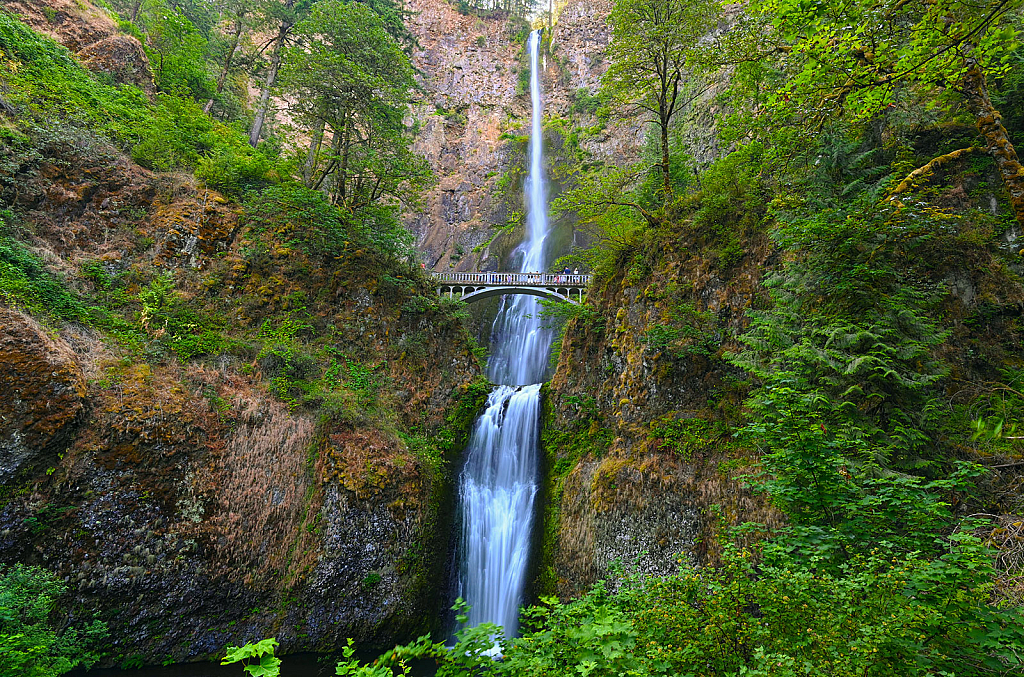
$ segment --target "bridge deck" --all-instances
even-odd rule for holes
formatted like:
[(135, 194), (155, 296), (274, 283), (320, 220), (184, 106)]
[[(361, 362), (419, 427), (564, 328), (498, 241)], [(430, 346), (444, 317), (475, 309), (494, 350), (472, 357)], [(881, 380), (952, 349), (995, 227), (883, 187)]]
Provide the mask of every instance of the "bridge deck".
[(464, 272), (436, 272), (431, 274), (437, 285), (438, 293), (453, 298), (457, 296), (467, 303), (504, 294), (524, 294), (537, 296), (556, 301), (566, 301), (576, 304), (581, 303), (593, 276), (584, 274), (540, 273)]
[(435, 272), (431, 276), (439, 283), (446, 284), (482, 286), (574, 287), (587, 287), (594, 276), (582, 274), (544, 273), (512, 273), (490, 272)]

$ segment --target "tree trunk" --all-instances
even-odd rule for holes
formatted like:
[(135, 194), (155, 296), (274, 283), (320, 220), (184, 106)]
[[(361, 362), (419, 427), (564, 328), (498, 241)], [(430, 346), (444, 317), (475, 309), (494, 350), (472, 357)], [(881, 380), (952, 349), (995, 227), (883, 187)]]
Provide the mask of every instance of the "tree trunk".
[(130, 18), (130, 22), (134, 23), (137, 21), (139, 13), (141, 9), (142, 4), (142, 0), (136, 0), (132, 7)]
[(311, 187), (313, 174), (316, 166), (320, 148), (322, 144), (325, 127), (325, 122), (321, 120), (314, 131), (305, 163), (303, 169), (303, 182), (307, 187)]
[(274, 45), (269, 68), (255, 117), (249, 135), (249, 142), (252, 147), (256, 147), (260, 138), (269, 106), (269, 99), (281, 64), (283, 47), (292, 25), (289, 21), (282, 21)]
[[(236, 18), (234, 30), (233, 38), (222, 72), (218, 78), (215, 93), (219, 94), (222, 92), (236, 51), (239, 43), (243, 25), (241, 16)], [(204, 107), (204, 113), (209, 114), (215, 99), (211, 97)]]
[(340, 204), (344, 204), (347, 200), (347, 176), (349, 165), (349, 159), (351, 143), (350, 134), (350, 121), (346, 115), (342, 137), (342, 155), (339, 173), (339, 190)]
[(973, 61), (969, 66), (963, 80), (963, 91), (969, 111), (975, 116), (978, 129), (986, 141), (988, 154), (994, 159), (1009, 196), (1011, 205), (1018, 223), (1024, 226), (1024, 169), (1002, 123), (1001, 116), (991, 103), (984, 75), (977, 63)]
[[(329, 169), (332, 171), (337, 166), (342, 144), (342, 134), (341, 130), (333, 129), (332, 147), (331, 148), (332, 161)], [(331, 203), (337, 205), (339, 192), (339, 180), (336, 174), (334, 178), (335, 189), (331, 197)], [(325, 178), (328, 173), (328, 171), (325, 171)]]
[(672, 193), (670, 169), (669, 130), (669, 123), (666, 119), (660, 123), (661, 141), (661, 166), (663, 181), (663, 185), (665, 202), (668, 202), (669, 197)]

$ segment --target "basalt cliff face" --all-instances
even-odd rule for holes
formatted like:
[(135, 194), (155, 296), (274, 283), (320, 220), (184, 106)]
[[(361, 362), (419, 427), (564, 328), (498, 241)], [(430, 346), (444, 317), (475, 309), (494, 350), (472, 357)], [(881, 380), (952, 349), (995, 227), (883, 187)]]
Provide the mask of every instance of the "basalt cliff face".
[[(546, 388), (543, 444), (547, 462), (547, 496), (537, 589), (544, 592), (573, 596), (611, 575), (615, 560), (649, 574), (671, 573), (683, 557), (704, 564), (716, 562), (724, 530), (745, 522), (757, 522), (773, 528), (783, 525), (782, 515), (743, 478), (758, 471), (759, 453), (731, 435), (745, 421), (744, 401), (757, 384), (755, 377), (731, 364), (727, 354), (741, 351), (750, 311), (771, 308), (767, 277), (783, 267), (782, 254), (768, 233), (776, 226), (753, 199), (737, 209), (738, 221), (697, 224), (689, 218), (648, 230), (624, 249), (591, 286), (586, 307), (567, 324), (555, 374)], [(996, 196), (985, 187), (998, 184), (992, 169), (963, 162), (942, 177), (949, 185), (939, 200), (966, 213), (963, 222), (902, 263), (933, 284), (945, 339), (935, 352), (949, 370), (942, 382), (951, 418), (957, 405), (998, 382), (1001, 369), (1018, 369), (1022, 359), (1021, 309), (1024, 299), (1016, 229), (994, 238), (984, 217), (966, 209), (997, 208)], [(1022, 473), (1016, 460), (995, 461), (984, 451), (956, 442), (955, 457), (995, 468), (981, 479), (971, 500), (953, 500), (958, 514), (987, 513), (1007, 523), (1017, 520)]]
[[(364, 249), (326, 260), (296, 248), (287, 228), (254, 228), (239, 205), (182, 177), (148, 172), (87, 131), (70, 130), (13, 164), (19, 169), (0, 196), (18, 215), (19, 237), (71, 289), (112, 311), (75, 321), (29, 316), (23, 309), (0, 305), (0, 488), (0, 562), (39, 564), (68, 583), (74, 617), (96, 613), (109, 624), (116, 651), (108, 660), (183, 661), (208, 657), (237, 642), (276, 635), (286, 651), (337, 648), (349, 635), (381, 646), (427, 629), (440, 616), (448, 576), (450, 465), (420, 447), (455, 452), (480, 404), (479, 367), (461, 323), (431, 302), (432, 291), (416, 272), (390, 269)], [(168, 307), (185, 319), (183, 342), (218, 333), (216, 356), (181, 359), (169, 341)], [(323, 400), (310, 401), (302, 389), (317, 377), (336, 384)], [(275, 338), (266, 333), (289, 326), (287, 317), (304, 318), (295, 333)], [(164, 299), (141, 303), (147, 292)]]
[[(565, 332), (556, 372), (548, 386), (544, 440), (549, 470), (546, 524), (539, 588), (563, 595), (576, 595), (607, 575), (616, 560), (650, 575), (672, 573), (680, 556), (701, 562), (715, 561), (719, 530), (748, 520), (778, 525), (779, 515), (740, 480), (754, 456), (731, 441), (727, 426), (737, 418), (746, 389), (742, 374), (723, 360), (724, 351), (739, 347), (735, 337), (745, 328), (745, 310), (764, 301), (762, 275), (774, 262), (773, 249), (765, 236), (752, 236), (746, 254), (726, 270), (684, 236), (667, 240), (652, 238), (618, 263), (615, 274), (598, 280), (587, 301), (593, 310), (571, 321)], [(689, 328), (667, 340), (651, 340), (652, 333), (678, 325)]]
[[(430, 268), (437, 270), (499, 270), (522, 235), (513, 212), (524, 210), (522, 188), (525, 146), (522, 136), (528, 134), (529, 118), (528, 67), (524, 47), (528, 28), (498, 11), (485, 16), (459, 14), (446, 0), (412, 0), (407, 7), (414, 13), (408, 24), (418, 43), (413, 55), (423, 89), (423, 99), (411, 115), (418, 131), (414, 149), (428, 159), (437, 176), (437, 185), (424, 196), (424, 210), (406, 217)], [(646, 125), (635, 119), (617, 119), (599, 127), (593, 114), (572, 109), (580, 92), (595, 94), (607, 65), (602, 56), (611, 36), (607, 21), (612, 2), (571, 0), (562, 9), (550, 37), (550, 48), (544, 57), (542, 77), (547, 125), (545, 135), (555, 165), (562, 162), (558, 153), (567, 127), (594, 127), (594, 131), (580, 139), (581, 148), (595, 158), (618, 166), (637, 160), (645, 139)]]

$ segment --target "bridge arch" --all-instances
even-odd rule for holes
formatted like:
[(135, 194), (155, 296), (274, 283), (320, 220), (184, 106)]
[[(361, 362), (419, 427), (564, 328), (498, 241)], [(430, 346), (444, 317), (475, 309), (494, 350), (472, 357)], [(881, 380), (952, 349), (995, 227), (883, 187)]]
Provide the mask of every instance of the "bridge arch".
[(509, 294), (523, 294), (545, 298), (551, 301), (567, 301), (574, 304), (580, 303), (583, 299), (584, 290), (571, 288), (553, 289), (545, 287), (524, 287), (516, 286), (492, 287), (472, 287), (457, 285), (445, 285), (437, 289), (440, 296), (457, 296), (467, 303)]
[(439, 296), (457, 297), (468, 303), (505, 294), (520, 294), (531, 295), (555, 301), (564, 301), (575, 304), (581, 303), (586, 293), (586, 289), (593, 277), (585, 274), (549, 273), (450, 272), (436, 272), (431, 274), (437, 286)]

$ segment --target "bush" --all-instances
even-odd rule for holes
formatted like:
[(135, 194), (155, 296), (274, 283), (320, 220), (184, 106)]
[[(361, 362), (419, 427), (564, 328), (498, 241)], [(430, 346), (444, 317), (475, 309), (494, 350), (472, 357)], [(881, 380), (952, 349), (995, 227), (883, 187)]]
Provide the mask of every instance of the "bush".
[(188, 307), (185, 301), (175, 290), (171, 273), (156, 277), (147, 287), (139, 291), (138, 298), (142, 305), (140, 321), (143, 327), (181, 360), (187, 360), (198, 355), (219, 353), (227, 344), (221, 332), (222, 324), (198, 310)]
[(57, 677), (80, 665), (89, 667), (98, 660), (99, 656), (95, 649), (108, 633), (103, 622), (95, 621), (80, 629), (72, 628), (59, 629), (50, 621), (58, 599), (67, 589), (54, 574), (38, 567), (16, 564), (10, 567), (0, 566), (0, 674), (24, 677)]
[[(986, 604), (991, 571), (988, 556), (978, 540), (966, 535), (950, 543), (949, 553), (930, 561), (913, 554), (898, 556), (882, 547), (854, 558), (839, 570), (823, 572), (790, 556), (784, 538), (755, 551), (729, 549), (721, 569), (683, 567), (677, 574), (661, 578), (629, 576), (612, 593), (603, 582), (579, 599), (564, 604), (551, 596), (522, 614), (521, 637), (504, 642), (499, 629), (489, 624), (462, 630), (452, 650), (423, 638), (382, 655), (372, 666), (360, 667), (347, 650), (337, 674), (386, 675), (412, 657), (434, 657), (439, 663), (437, 675), (447, 677), (478, 675), (552, 677), (575, 674), (593, 677), (677, 675), (709, 677), (723, 675), (870, 677), (953, 675), (964, 677), (1018, 673), (1024, 666), (1024, 620), (1019, 609), (1001, 610)], [(496, 641), (503, 659), (496, 663), (489, 658)]]
[[(163, 72), (168, 80), (153, 104), (137, 87), (102, 83), (79, 65), (70, 52), (50, 39), (37, 34), (11, 15), (0, 10), (0, 67), (11, 62), (4, 70), (6, 85), (4, 99), (13, 106), (26, 109), (31, 117), (61, 119), (61, 127), (78, 126), (94, 129), (114, 140), (125, 150), (131, 150), (134, 160), (145, 167), (163, 171), (180, 168), (197, 168), (203, 158), (203, 178), (213, 187), (237, 193), (260, 184), (270, 169), (271, 160), (249, 149), (244, 134), (230, 127), (212, 121), (188, 93), (205, 96), (209, 93), (193, 80), (199, 76), (175, 71), (166, 60)], [(182, 64), (192, 63), (190, 57), (180, 59)], [(28, 135), (38, 134), (31, 126)], [(202, 59), (194, 63), (204, 68)]]
[(237, 195), (247, 190), (262, 186), (273, 163), (266, 155), (251, 148), (242, 133), (231, 127), (211, 120), (193, 100), (166, 94), (158, 94), (152, 118), (144, 129), (141, 140), (132, 150), (133, 160), (148, 168), (164, 171), (180, 168), (196, 169), (196, 175), (210, 187)]
[(206, 41), (180, 8), (169, 11), (161, 11), (149, 27), (148, 39), (143, 41), (154, 73), (155, 83), (158, 90), (198, 99), (207, 99), (214, 94), (216, 86), (206, 69)]
[(95, 128), (129, 146), (139, 140), (139, 130), (144, 129), (149, 117), (149, 104), (144, 93), (136, 87), (102, 85), (78, 64), (69, 51), (52, 40), (39, 35), (8, 13), (0, 11), (0, 66), (6, 62), (17, 63), (15, 67), (4, 67), (7, 88), (3, 97), (13, 106), (27, 108), (30, 112), (55, 118), (60, 117), (71, 123)]
[(345, 251), (355, 238), (350, 226), (343, 218), (342, 212), (321, 193), (295, 183), (290, 183), (269, 188), (246, 200), (243, 222), (249, 229), (251, 238), (257, 239), (266, 232), (273, 233), (274, 237), (285, 244), (310, 254), (319, 254), (329, 256), (339, 256)]
[(0, 211), (0, 298), (9, 305), (20, 306), (31, 313), (67, 320), (84, 321), (87, 316), (87, 310), (78, 297), (72, 293), (46, 269), (42, 261), (23, 244), (10, 236), (8, 224), (14, 219), (10, 211)]
[(215, 140), (213, 136), (213, 123), (194, 101), (167, 94), (158, 94), (153, 118), (145, 128), (143, 139), (132, 150), (132, 158), (142, 166), (156, 170), (165, 171), (181, 167), (195, 167), (201, 155), (209, 153)]
[[(263, 187), (267, 182), (267, 178), (273, 164), (271, 160), (262, 153), (253, 150), (240, 136), (233, 135), (217, 145), (211, 154), (198, 160), (195, 173), (208, 187), (216, 189), (230, 195), (238, 196), (248, 191)], [(266, 147), (265, 143), (261, 149)]]

